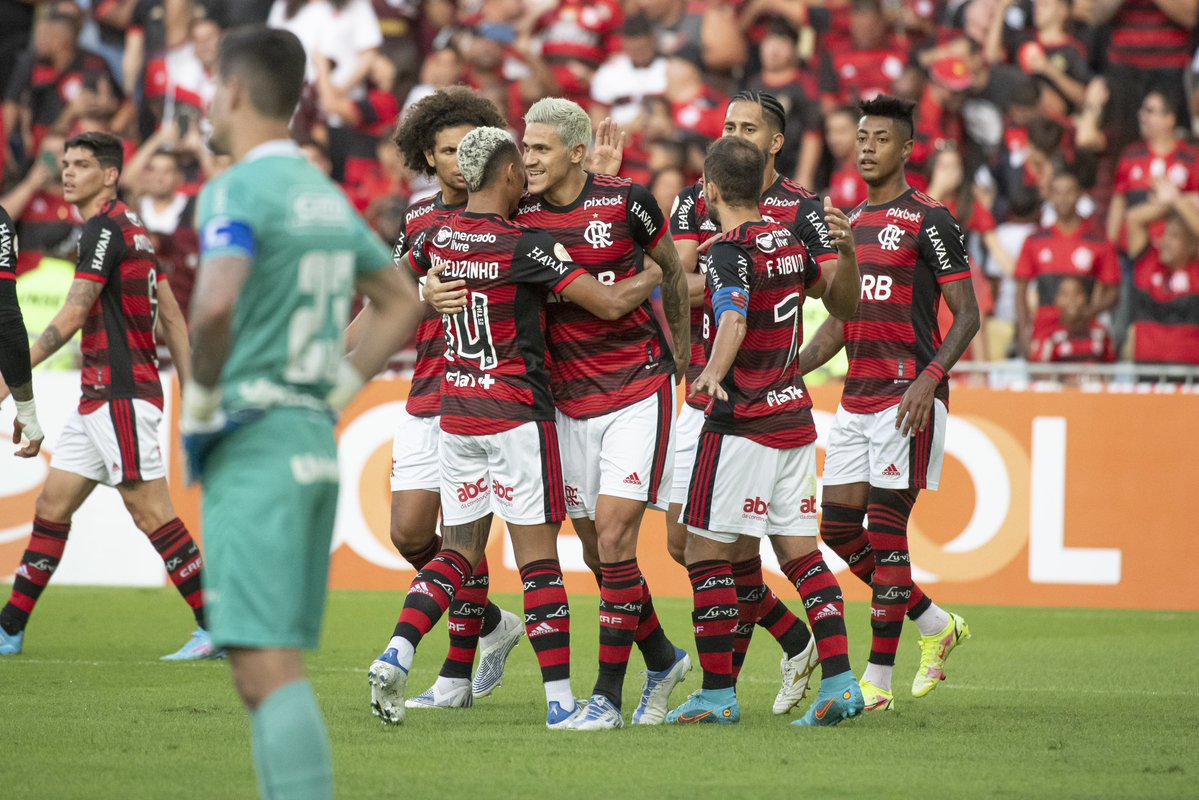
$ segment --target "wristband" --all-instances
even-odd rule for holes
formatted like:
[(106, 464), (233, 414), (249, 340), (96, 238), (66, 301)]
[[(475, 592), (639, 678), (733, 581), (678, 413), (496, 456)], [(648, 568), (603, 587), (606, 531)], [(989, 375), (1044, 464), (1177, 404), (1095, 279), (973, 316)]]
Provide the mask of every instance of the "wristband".
[(946, 376), (946, 372), (942, 366), (935, 362), (930, 362), (922, 372), (922, 374), (928, 374), (938, 383), (942, 382)]
[(23, 436), (30, 442), (44, 440), (44, 435), (37, 418), (35, 401), (31, 399), (25, 401), (15, 400), (17, 409), (16, 418), (21, 423)]

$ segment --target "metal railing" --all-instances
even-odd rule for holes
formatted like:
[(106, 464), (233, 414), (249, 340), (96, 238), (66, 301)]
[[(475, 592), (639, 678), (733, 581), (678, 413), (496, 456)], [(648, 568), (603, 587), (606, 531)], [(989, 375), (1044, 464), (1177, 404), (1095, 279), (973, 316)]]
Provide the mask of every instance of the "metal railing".
[(959, 362), (952, 371), (954, 376), (970, 381), (969, 375), (983, 380), (990, 388), (1020, 390), (1056, 389), (1066, 386), (1077, 387), (1085, 391), (1098, 391), (1140, 393), (1199, 393), (1199, 366), (1188, 365), (1142, 364), (1123, 362), (1108, 364), (1060, 364), (1031, 362), (1013, 359), (993, 362)]

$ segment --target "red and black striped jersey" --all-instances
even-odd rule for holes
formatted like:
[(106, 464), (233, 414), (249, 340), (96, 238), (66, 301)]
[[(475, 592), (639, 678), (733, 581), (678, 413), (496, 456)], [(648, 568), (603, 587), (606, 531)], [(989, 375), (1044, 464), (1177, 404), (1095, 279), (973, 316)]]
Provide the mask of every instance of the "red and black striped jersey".
[(1182, 70), (1188, 67), (1192, 50), (1192, 32), (1169, 17), (1154, 0), (1123, 0), (1111, 23), (1111, 40), (1107, 55), (1108, 63), (1125, 65), (1144, 70)]
[(765, 220), (745, 224), (725, 234), (710, 248), (707, 275), (708, 290), (717, 309), (739, 311), (746, 316), (747, 331), (733, 364), (722, 383), (729, 400), (713, 402), (703, 431), (742, 436), (770, 448), (789, 449), (812, 443), (817, 439), (809, 399), (797, 358), (803, 338), (802, 307), (806, 290), (821, 277), (820, 266), (787, 227)]
[(1060, 324), (1051, 329), (1045, 337), (1033, 340), (1030, 350), (1031, 360), (1047, 363), (1110, 363), (1116, 360), (1113, 342), (1107, 328), (1096, 320), (1092, 320), (1084, 331), (1072, 331)]
[(155, 335), (158, 284), (166, 281), (166, 276), (159, 273), (150, 237), (138, 218), (122, 201), (112, 200), (86, 222), (80, 242), (76, 278), (100, 282), (103, 287), (84, 324), (81, 346), (83, 359), (80, 413), (91, 413), (112, 399), (143, 399), (162, 408), (163, 396), (158, 369)]
[[(822, 201), (819, 197), (788, 178), (780, 176), (761, 197), (760, 209), (764, 219), (786, 226), (806, 248), (811, 258), (820, 263), (838, 257), (829, 240)], [(681, 191), (671, 212), (671, 234), (677, 240), (690, 240), (701, 244), (719, 233), (719, 229), (709, 216), (701, 180)], [(692, 347), (690, 364), (687, 376), (688, 385), (699, 375), (706, 363), (705, 341), (709, 338), (712, 324), (706, 303), (692, 308), (691, 329)], [(707, 401), (692, 399), (687, 402), (697, 409), (704, 409)], [(706, 260), (701, 258), (699, 265), (701, 272), (705, 269)]]
[[(956, 220), (942, 204), (913, 188), (889, 203), (873, 207), (864, 202), (850, 214), (862, 284), (859, 306), (853, 319), (845, 323), (845, 340), (849, 365), (841, 405), (851, 413), (875, 413), (898, 404), (909, 385), (933, 359), (942, 342), (937, 322), (942, 284), (971, 277), (962, 232)], [(937, 386), (935, 397), (948, 403), (948, 375)]]
[(546, 363), (545, 310), (548, 291), (560, 291), (587, 271), (568, 260), (565, 248), (545, 232), (526, 229), (498, 215), (460, 212), (425, 230), (414, 239), (408, 260), (421, 275), (436, 265), (443, 265), (442, 280), (465, 280), (468, 292), (466, 309), (445, 319), (446, 351), (441, 390), (441, 426), (446, 432), (465, 435), (486, 435), (506, 431), (530, 421), (554, 420), (554, 408)]
[(1151, 246), (1136, 258), (1135, 264), (1132, 319), (1133, 323), (1134, 360), (1138, 362), (1192, 364), (1199, 364), (1199, 260), (1173, 270), (1161, 263), (1159, 251)]
[(1038, 306), (1034, 322), (1033, 338), (1043, 338), (1059, 324), (1060, 314), (1055, 304), (1057, 291), (1064, 278), (1073, 277), (1082, 279), (1088, 298), (1096, 282), (1118, 285), (1122, 277), (1117, 252), (1102, 229), (1097, 226), (1084, 223), (1069, 234), (1056, 225), (1046, 228), (1039, 228), (1026, 238), (1016, 265), (1014, 277), (1032, 282), (1037, 294)]
[[(416, 360), (411, 386), (406, 405), (407, 412), (413, 416), (424, 417), (440, 414), (441, 396), (440, 392), (445, 363), (445, 340), (442, 316), (426, 303), (422, 320), (417, 330), (415, 342)], [(402, 257), (419, 234), (459, 212), (464, 206), (446, 206), (439, 191), (435, 196), (414, 203), (405, 212), (393, 251), (393, 259), (398, 267), (404, 264)]]
[[(651, 396), (672, 379), (674, 363), (667, 339), (647, 302), (617, 321), (603, 321), (581, 307), (556, 296), (550, 298), (547, 315), (551, 384), (556, 407), (571, 418), (588, 418), (608, 414)], [(543, 197), (527, 196), (514, 217), (520, 224), (544, 231), (566, 248), (570, 260), (588, 270), (600, 283), (609, 285), (634, 275), (643, 269), (645, 252), (654, 248), (666, 233), (665, 219), (652, 195), (645, 188), (624, 178), (590, 175), (579, 197), (568, 206), (552, 206)]]

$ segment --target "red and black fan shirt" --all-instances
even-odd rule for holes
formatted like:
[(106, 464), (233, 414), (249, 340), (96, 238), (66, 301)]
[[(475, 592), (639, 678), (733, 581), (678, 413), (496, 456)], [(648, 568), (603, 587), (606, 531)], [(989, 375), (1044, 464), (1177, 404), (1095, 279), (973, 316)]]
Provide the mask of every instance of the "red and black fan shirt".
[(1090, 297), (1096, 282), (1118, 285), (1121, 279), (1118, 255), (1103, 231), (1095, 226), (1083, 223), (1069, 234), (1056, 225), (1034, 231), (1025, 241), (1016, 265), (1015, 278), (1029, 280), (1035, 287), (1038, 303), (1033, 329), (1033, 338), (1042, 339), (1059, 324), (1060, 314), (1055, 304), (1056, 294), (1063, 278), (1074, 277), (1083, 280), (1086, 295)]
[(444, 319), (445, 361), (441, 387), (441, 428), (450, 434), (489, 435), (513, 429), (527, 422), (554, 420), (555, 414), (546, 360), (545, 309), (548, 292), (559, 292), (587, 271), (568, 260), (565, 248), (545, 232), (529, 230), (499, 216), (461, 211), (426, 229), (414, 239), (408, 260), (422, 276), (435, 266), (443, 266), (442, 281), (464, 280), (468, 291), (466, 309)]
[(1161, 263), (1159, 251), (1151, 246), (1137, 258), (1134, 266), (1133, 321), (1134, 331), (1134, 360), (1138, 362), (1158, 363), (1199, 364), (1199, 260), (1178, 269), (1171, 269)]

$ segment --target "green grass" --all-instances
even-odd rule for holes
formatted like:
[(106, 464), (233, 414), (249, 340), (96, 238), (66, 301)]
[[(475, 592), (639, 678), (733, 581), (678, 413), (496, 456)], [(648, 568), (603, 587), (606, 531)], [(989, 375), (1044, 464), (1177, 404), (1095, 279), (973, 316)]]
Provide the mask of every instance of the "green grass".
[[(920, 702), (905, 692), (918, 662), (914, 631), (906, 631), (897, 672), (898, 712), (826, 729), (795, 729), (768, 711), (777, 687), (779, 649), (759, 630), (740, 684), (744, 721), (737, 727), (627, 729), (602, 735), (544, 730), (544, 703), (533, 653), (526, 641), (513, 653), (504, 687), (469, 711), (412, 712), (402, 729), (385, 729), (370, 714), (365, 669), (391, 631), (399, 595), (370, 592), (337, 592), (331, 598), (323, 649), (308, 662), (333, 741), (339, 798), (707, 797), (722, 793), (731, 798), (1196, 797), (1199, 703), (1192, 689), (1199, 621), (1197, 614), (962, 607), (975, 636), (950, 659), (950, 679)], [(4, 729), (0, 798), (243, 798), (255, 793), (246, 717), (234, 695), (225, 663), (164, 664), (156, 658), (180, 645), (188, 633), (184, 611), (173, 591), (51, 587), (37, 610), (23, 656), (0, 659), (0, 725)], [(574, 689), (586, 695), (594, 678), (596, 599), (580, 596), (574, 599)], [(431, 683), (445, 651), (443, 627), (423, 643), (410, 686), (418, 692)], [(693, 650), (686, 600), (657, 600), (662, 621), (675, 640)], [(852, 655), (861, 666), (868, 643), (868, 608), (850, 605)], [(628, 712), (639, 691), (637, 653), (626, 689)], [(676, 693), (676, 701), (698, 686), (697, 670)], [(500, 596), (501, 604), (515, 609), (517, 597)]]

